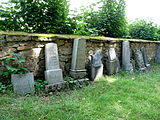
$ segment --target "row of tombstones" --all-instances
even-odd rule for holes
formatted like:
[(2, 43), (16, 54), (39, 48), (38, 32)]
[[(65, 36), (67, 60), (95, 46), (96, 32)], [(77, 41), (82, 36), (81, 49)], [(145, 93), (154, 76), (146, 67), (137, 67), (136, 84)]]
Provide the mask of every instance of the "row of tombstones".
[[(58, 51), (57, 44), (53, 43), (49, 43), (45, 45), (45, 65), (46, 69), (45, 74), (45, 78), (48, 82), (48, 86), (60, 85), (66, 82), (63, 79), (62, 69), (60, 69)], [(86, 57), (85, 59), (86, 53), (86, 40), (81, 38), (77, 38), (79, 39), (75, 39), (73, 44), (72, 59), (70, 72), (70, 76), (74, 78), (75, 79), (85, 78), (86, 76), (87, 71), (85, 68), (85, 63)], [(97, 79), (103, 75), (103, 66), (104, 68), (102, 61), (102, 49), (97, 51), (96, 50), (95, 54), (91, 55), (88, 76), (90, 80), (94, 80)], [(35, 92), (34, 85), (34, 78), (29, 74), (26, 78), (23, 76), (21, 81), (18, 81), (19, 77), (15, 77), (16, 80), (12, 80), (13, 85), (14, 89), (15, 92), (22, 95), (27, 93), (31, 93)], [(110, 75), (115, 74), (119, 71), (120, 67), (119, 61), (117, 56), (116, 55), (115, 48), (109, 48), (107, 55), (108, 57), (106, 60), (106, 64), (105, 64), (107, 72)], [(150, 68), (150, 64), (149, 64), (145, 48), (143, 47), (139, 49), (134, 50), (135, 60), (136, 65), (139, 70), (149, 70)], [(130, 48), (129, 42), (125, 40), (122, 44), (122, 67), (123, 69), (128, 71), (132, 71), (134, 66), (131, 61)], [(31, 80), (28, 79), (31, 78)], [(160, 47), (159, 50), (160, 52)]]

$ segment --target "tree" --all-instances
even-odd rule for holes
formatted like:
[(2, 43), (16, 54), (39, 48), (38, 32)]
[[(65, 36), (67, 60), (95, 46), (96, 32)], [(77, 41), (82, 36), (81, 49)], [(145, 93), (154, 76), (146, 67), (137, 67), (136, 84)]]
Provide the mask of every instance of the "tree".
[(3, 24), (7, 27), (4, 29), (8, 30), (23, 31), (28, 32), (32, 32), (51, 33), (73, 33), (72, 27), (68, 27), (70, 26), (74, 26), (74, 24), (70, 18), (68, 18), (69, 9), (67, 0), (10, 0), (9, 5), (10, 3), (12, 7), (5, 8), (4, 11), (1, 12), (1, 16), (2, 16), (4, 20), (2, 21), (1, 19), (1, 24), (3, 21), (7, 21), (8, 22)]
[(129, 30), (131, 38), (145, 39), (148, 40), (158, 40), (160, 37), (159, 28), (154, 23), (150, 21), (148, 22), (145, 20), (136, 20), (136, 21), (131, 24), (130, 23)]

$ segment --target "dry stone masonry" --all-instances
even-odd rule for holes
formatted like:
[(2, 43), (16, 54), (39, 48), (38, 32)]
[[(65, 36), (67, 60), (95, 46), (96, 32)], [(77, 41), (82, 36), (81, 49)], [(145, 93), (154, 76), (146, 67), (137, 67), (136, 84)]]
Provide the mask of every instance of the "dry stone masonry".
[[(155, 60), (155, 55), (157, 59), (156, 60), (158, 61), (160, 50), (157, 51), (158, 46), (159, 42), (156, 42), (144, 40), (121, 39), (116, 38), (100, 37), (91, 37), (71, 35), (65, 35), (43, 34), (36, 34), (22, 33), (16, 32), (18, 33), (8, 32), (0, 32), (0, 58), (1, 60), (6, 56), (9, 51), (13, 51), (14, 52), (19, 53), (27, 60), (26, 65), (34, 75), (35, 79), (45, 79), (44, 72), (45, 70), (48, 71), (50, 70), (45, 63), (45, 46), (49, 43), (53, 43), (57, 44), (57, 46), (58, 50), (56, 54), (58, 55), (59, 62), (59, 66), (57, 67), (58, 63), (57, 61), (57, 65), (52, 69), (59, 69), (59, 74), (60, 73), (62, 72), (63, 77), (69, 76), (72, 71), (73, 75), (77, 75), (81, 73), (84, 73), (80, 75), (87, 75), (88, 77), (88, 71), (86, 74), (86, 69), (88, 69), (89, 60), (90, 52), (91, 50), (94, 54), (102, 45), (102, 54), (105, 59), (106, 55), (106, 54), (111, 43), (110, 44), (111, 40), (113, 45), (115, 46), (111, 47), (115, 49), (116, 56), (119, 61), (121, 68), (123, 67), (127, 70), (131, 70), (131, 58), (133, 58), (133, 56), (132, 51), (138, 48), (145, 47), (146, 52), (148, 59), (148, 63)], [(2, 62), (0, 62), (0, 74), (1, 74), (4, 68)], [(113, 54), (113, 49), (108, 53), (112, 53), (111, 54), (110, 58), (111, 60), (116, 57)], [(62, 76), (60, 80), (61, 81), (63, 80)], [(122, 42), (124, 41), (129, 41), (127, 42)], [(104, 65), (104, 61), (102, 60), (102, 61)], [(60, 70), (61, 67), (62, 70)], [(0, 79), (1, 81), (1, 76)], [(51, 83), (54, 81), (50, 82)]]

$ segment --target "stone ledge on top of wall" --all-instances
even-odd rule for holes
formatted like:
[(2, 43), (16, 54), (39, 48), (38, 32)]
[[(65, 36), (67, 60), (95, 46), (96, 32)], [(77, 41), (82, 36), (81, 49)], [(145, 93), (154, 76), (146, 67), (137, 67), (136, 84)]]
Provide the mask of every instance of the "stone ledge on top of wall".
[(88, 36), (76, 35), (60, 34), (52, 34), (34, 33), (18, 32), (14, 32), (8, 31), (10, 32), (4, 31), (0, 31), (0, 40), (7, 40), (8, 42), (25, 41), (43, 41), (45, 42), (50, 41), (63, 39), (63, 40), (67, 39), (65, 40), (72, 40), (78, 38), (85, 38), (87, 40), (95, 42), (107, 42), (105, 41), (111, 42), (109, 41), (116, 42), (126, 41), (135, 42), (139, 42), (156, 43), (160, 43), (160, 41), (143, 40), (141, 39), (133, 39), (117, 38), (106, 37), (100, 36), (94, 37)]

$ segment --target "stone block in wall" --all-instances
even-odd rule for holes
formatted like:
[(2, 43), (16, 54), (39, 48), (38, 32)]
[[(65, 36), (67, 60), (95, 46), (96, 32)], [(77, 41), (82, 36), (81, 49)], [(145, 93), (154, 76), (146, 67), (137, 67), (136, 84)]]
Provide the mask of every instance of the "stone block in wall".
[(24, 46), (22, 47), (17, 47), (17, 50), (22, 50), (20, 51), (24, 50), (28, 50), (32, 49), (32, 46)]
[(54, 40), (50, 37), (37, 36), (33, 36), (30, 38), (34, 41), (52, 41)]
[(6, 40), (9, 41), (19, 41), (17, 42), (24, 41), (31, 41), (31, 36), (29, 35), (6, 35)]
[(0, 35), (0, 40), (5, 40), (6, 35)]

